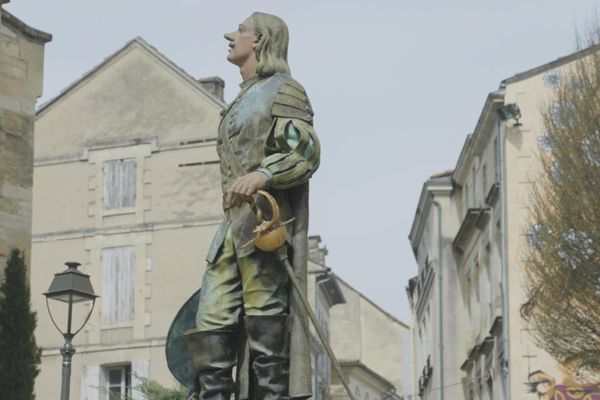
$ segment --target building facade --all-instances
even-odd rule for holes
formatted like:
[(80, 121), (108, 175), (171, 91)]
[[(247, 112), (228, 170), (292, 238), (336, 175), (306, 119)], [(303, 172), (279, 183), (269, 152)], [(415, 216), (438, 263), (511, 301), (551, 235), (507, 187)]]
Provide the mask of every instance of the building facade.
[(534, 343), (531, 333), (533, 329), (521, 314), (521, 308), (529, 300), (525, 298), (524, 251), (532, 224), (529, 212), (530, 192), (540, 170), (539, 154), (547, 150), (541, 110), (552, 106), (555, 92), (564, 82), (563, 78), (575, 63), (599, 48), (593, 47), (503, 80), (498, 90), (489, 94), (473, 133), (468, 136), (454, 170), (433, 176), (424, 184), (411, 231), (409, 236), (418, 266), (418, 275), (410, 281), (407, 289), (412, 311), (413, 377), (415, 398), (432, 399), (544, 399), (564, 382), (577, 387), (577, 378), (564, 374), (564, 369)]
[(37, 99), (42, 94), (44, 50), (45, 44), (51, 40), (51, 35), (35, 29), (27, 25), (1, 7), (8, 0), (0, 0), (0, 7), (0, 282), (4, 277), (4, 270), (7, 258), (12, 248), (17, 248), (23, 251), (29, 261), (31, 244), (31, 222), (33, 171), (33, 138), (35, 107)]
[[(142, 378), (152, 378), (169, 387), (175, 383), (167, 368), (164, 353), (165, 336), (178, 309), (199, 286), (205, 266), (204, 259), (213, 234), (222, 218), (220, 181), (215, 143), (220, 114), (225, 105), (222, 99), (205, 88), (203, 84), (184, 72), (142, 39), (137, 37), (38, 110), (36, 121), (32, 267), (31, 287), (33, 307), (38, 311), (37, 342), (43, 347), (41, 372), (35, 385), (38, 397), (58, 399), (62, 338), (52, 327), (42, 294), (46, 291), (54, 273), (61, 271), (65, 261), (79, 261), (83, 272), (89, 274), (98, 298), (88, 324), (73, 340), (77, 351), (73, 361), (71, 393), (73, 399), (90, 400), (108, 399), (109, 393), (130, 394), (133, 399), (143, 398), (134, 389)], [(73, 325), (81, 324), (88, 308), (78, 306)], [(54, 313), (62, 311), (51, 303)]]

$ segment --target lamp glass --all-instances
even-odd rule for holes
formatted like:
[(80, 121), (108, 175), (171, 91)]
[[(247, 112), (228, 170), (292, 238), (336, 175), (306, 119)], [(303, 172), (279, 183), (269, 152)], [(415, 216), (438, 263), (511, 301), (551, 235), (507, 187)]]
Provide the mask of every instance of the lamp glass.
[(89, 276), (77, 270), (78, 263), (67, 263), (69, 268), (62, 272), (56, 274), (47, 292), (43, 294), (48, 298), (59, 301), (66, 302), (70, 301), (74, 303), (92, 300), (98, 297), (94, 292)]

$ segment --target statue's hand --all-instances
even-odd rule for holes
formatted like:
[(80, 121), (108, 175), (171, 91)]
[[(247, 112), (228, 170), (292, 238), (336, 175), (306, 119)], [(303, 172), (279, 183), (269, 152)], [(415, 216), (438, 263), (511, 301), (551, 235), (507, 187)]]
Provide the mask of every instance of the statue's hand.
[(264, 189), (267, 185), (268, 180), (265, 174), (258, 171), (254, 171), (236, 179), (227, 191), (225, 202), (225, 208), (228, 208), (234, 205), (239, 208), (242, 204), (251, 200), (251, 196), (256, 193), (260, 189)]

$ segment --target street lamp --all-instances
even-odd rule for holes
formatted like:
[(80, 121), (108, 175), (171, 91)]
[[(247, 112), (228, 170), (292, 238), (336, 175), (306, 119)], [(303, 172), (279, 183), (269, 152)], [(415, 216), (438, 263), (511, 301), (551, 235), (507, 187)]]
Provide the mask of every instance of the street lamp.
[[(75, 352), (72, 342), (73, 337), (80, 331), (90, 318), (97, 296), (95, 294), (88, 275), (76, 270), (82, 264), (75, 262), (66, 262), (68, 268), (64, 271), (56, 274), (47, 292), (45, 293), (48, 312), (54, 325), (63, 336), (66, 341), (61, 351), (63, 357), (62, 368), (61, 400), (69, 400), (71, 365), (72, 356)], [(92, 306), (85, 320), (79, 329), (72, 333), (72, 304), (92, 300)], [(67, 325), (67, 330), (63, 331), (57, 324), (50, 310), (48, 299), (60, 301), (68, 304)]]

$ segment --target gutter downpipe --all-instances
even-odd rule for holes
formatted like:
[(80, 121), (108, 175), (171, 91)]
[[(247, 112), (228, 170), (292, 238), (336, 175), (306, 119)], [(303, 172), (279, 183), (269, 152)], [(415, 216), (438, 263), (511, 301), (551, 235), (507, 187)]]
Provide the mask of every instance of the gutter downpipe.
[(502, 341), (504, 357), (502, 368), (503, 373), (504, 399), (510, 400), (510, 382), (509, 353), (510, 348), (509, 337), (509, 322), (508, 313), (509, 301), (507, 293), (508, 279), (508, 272), (506, 244), (506, 233), (505, 229), (506, 225), (506, 183), (504, 167), (505, 161), (505, 124), (498, 114), (497, 119), (497, 129), (496, 129), (498, 144), (498, 165), (496, 166), (500, 185), (500, 235), (501, 239), (500, 243), (501, 247), (500, 251), (500, 255), (502, 279), (501, 285), (502, 307), (502, 331), (503, 341)]
[(442, 271), (442, 252), (443, 248), (442, 243), (442, 211), (439, 202), (435, 200), (435, 196), (432, 193), (431, 197), (433, 206), (437, 209), (438, 229), (437, 234), (438, 238), (438, 310), (439, 343), (439, 358), (440, 360), (439, 365), (440, 371), (439, 386), (440, 394), (439, 399), (444, 400), (444, 335), (442, 311), (443, 298)]

